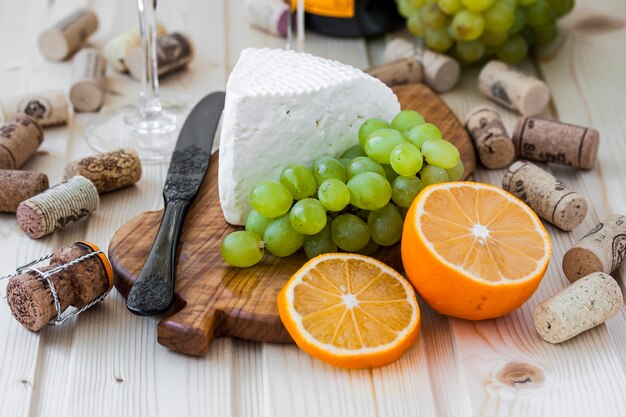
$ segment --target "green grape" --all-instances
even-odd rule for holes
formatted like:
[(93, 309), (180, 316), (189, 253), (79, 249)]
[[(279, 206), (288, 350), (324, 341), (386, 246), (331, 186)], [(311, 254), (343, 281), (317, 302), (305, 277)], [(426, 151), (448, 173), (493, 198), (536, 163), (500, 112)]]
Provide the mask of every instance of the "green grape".
[(561, 17), (568, 13), (573, 9), (574, 5), (574, 0), (548, 0), (549, 5), (555, 13), (557, 17)]
[(283, 257), (291, 255), (299, 250), (304, 241), (304, 236), (293, 228), (290, 221), (290, 215), (285, 215), (273, 221), (267, 226), (263, 236), (263, 240), (265, 244), (265, 248), (272, 254), (276, 256)]
[(360, 173), (365, 172), (374, 172), (379, 174), (385, 176), (385, 171), (379, 163), (368, 157), (362, 156), (353, 159), (350, 163), (346, 171), (347, 177), (349, 179)]
[(532, 28), (532, 36), (533, 44), (542, 45), (547, 44), (554, 40), (557, 34), (557, 29), (555, 24), (556, 22), (552, 23), (547, 26), (536, 27)]
[[(507, 6), (512, 10), (514, 11), (514, 10), (518, 9), (518, 0), (496, 0), (497, 3), (503, 4)], [(533, 0), (531, 1), (535, 1), (537, 0)]]
[(449, 15), (453, 15), (463, 9), (463, 4), (461, 0), (438, 0), (437, 4), (438, 4), (440, 10)]
[(336, 179), (330, 179), (323, 182), (320, 186), (318, 192), (318, 197), (321, 203), (327, 210), (337, 212), (342, 210), (350, 203), (350, 192), (346, 184)]
[(327, 219), (326, 210), (319, 200), (311, 198), (306, 198), (295, 203), (290, 212), (290, 221), (293, 228), (299, 233), (307, 235), (312, 235), (321, 231), (326, 224)]
[(345, 170), (342, 164), (336, 159), (328, 156), (324, 156), (313, 160), (313, 175), (318, 186), (322, 184), (325, 180), (333, 178), (345, 182), (346, 178)]
[(418, 178), (414, 176), (410, 177), (405, 177), (399, 176), (394, 180), (392, 188), (392, 200), (400, 207), (408, 208), (419, 193), (424, 187), (422, 181)]
[(347, 168), (349, 165), (351, 161), (351, 159), (345, 158), (341, 158), (337, 160), (341, 163), (342, 167), (343, 165), (344, 170), (347, 170)]
[(360, 250), (356, 253), (362, 254), (360, 255), (370, 256), (372, 255), (378, 250), (379, 246), (373, 239), (370, 239), (366, 245)]
[[(516, 34), (521, 32), (526, 25), (526, 15), (523, 8), (519, 8), (515, 10), (515, 22), (509, 31), (509, 34)], [(492, 45), (495, 46), (497, 45)]]
[(363, 249), (370, 239), (369, 229), (364, 220), (353, 214), (343, 214), (336, 217), (333, 221), (331, 227), (331, 233), (333, 242), (342, 250), (350, 252), (355, 252)]
[(390, 164), (382, 164), (382, 166), (385, 172), (385, 177), (389, 183), (393, 182), (394, 179), (399, 175), (393, 168)]
[(368, 210), (363, 210), (354, 208), (354, 206), (352, 206), (350, 207), (357, 210), (351, 214), (354, 214), (365, 221), (367, 221), (370, 211)]
[(293, 196), (287, 187), (281, 183), (276, 181), (266, 181), (259, 182), (253, 189), (250, 195), (250, 201), (252, 208), (264, 216), (270, 218), (275, 218), (281, 216), (289, 211), (293, 202)]
[(286, 186), (291, 193), (294, 199), (299, 200), (309, 197), (315, 193), (316, 189), (316, 182), (311, 170), (305, 166), (296, 164), (290, 164), (281, 172), (280, 179), (281, 183)]
[(405, 207), (398, 207), (398, 210), (402, 216), (403, 220), (406, 218), (406, 215), (409, 209)]
[(318, 233), (314, 235), (306, 236), (303, 245), (306, 256), (310, 259), (316, 256), (326, 253), (332, 253), (338, 251), (337, 245), (332, 241), (331, 228), (330, 223), (327, 223), (325, 227)]
[(537, 0), (518, 0), (518, 4), (521, 6), (526, 7), (531, 5), (537, 2)]
[(391, 197), (391, 185), (382, 175), (370, 172), (366, 172), (357, 175), (350, 179), (347, 184), (351, 196), (350, 203), (357, 208), (367, 210), (375, 210), (384, 207), (389, 201)]
[(419, 113), (413, 110), (405, 110), (398, 113), (393, 119), (390, 126), (398, 131), (403, 133), (409, 130), (414, 127), (425, 123), (423, 116)]
[(246, 219), (245, 224), (245, 230), (251, 232), (255, 233), (257, 236), (262, 237), (266, 228), (273, 220), (264, 216), (255, 210), (253, 208), (249, 213)]
[(414, 9), (418, 9), (422, 7), (426, 4), (426, 0), (407, 0), (410, 6)]
[(391, 152), (396, 146), (402, 143), (406, 143), (406, 140), (400, 132), (394, 129), (380, 129), (370, 134), (366, 140), (364, 146), (364, 151), (370, 158), (379, 163), (384, 164), (389, 164), (389, 160)]
[(378, 210), (371, 211), (368, 217), (368, 225), (371, 238), (380, 245), (384, 246), (388, 246), (398, 242), (401, 238), (403, 226), (403, 221), (402, 216), (396, 207), (392, 204), (387, 204), (386, 206)]
[(546, 26), (555, 20), (555, 13), (552, 9), (549, 4), (546, 0), (537, 0), (535, 3), (525, 8), (525, 12), (527, 25), (534, 27), (542, 26)]
[(395, 147), (391, 153), (390, 158), (390, 164), (394, 170), (400, 175), (405, 176), (409, 176), (416, 175), (422, 167), (423, 163), (423, 158), (419, 149), (410, 143), (404, 143)]
[(511, 37), (504, 44), (497, 48), (497, 55), (499, 59), (510, 64), (517, 64), (521, 62), (527, 57), (528, 47), (523, 37), (518, 34)]
[(463, 42), (456, 42), (456, 51), (459, 58), (462, 61), (469, 64), (479, 61), (483, 56), (485, 54), (486, 50), (485, 44), (479, 40), (473, 40), (475, 41)]
[(442, 140), (432, 140), (425, 143), (422, 148), (422, 153), (427, 163), (444, 169), (449, 169), (455, 166), (460, 159), (460, 155), (458, 149), (450, 142)]
[[(492, 32), (485, 30), (481, 36), (480, 40), (487, 46), (491, 47), (495, 47), (503, 44), (508, 38), (509, 34), (506, 32)], [(522, 14), (523, 16), (523, 11)]]
[(223, 240), (221, 246), (221, 254), (224, 260), (230, 265), (237, 267), (249, 267), (258, 263), (263, 258), (263, 244), (258, 235), (249, 231), (236, 231), (226, 236)]
[(444, 169), (433, 165), (426, 165), (420, 173), (421, 181), (425, 187), (429, 185), (446, 182), (450, 180), (449, 179), (447, 173)]
[(408, 16), (407, 23), (407, 27), (410, 33), (417, 37), (421, 37), (425, 35), (426, 28), (423, 22), (422, 22), (420, 13), (416, 9)]
[(448, 33), (448, 29), (445, 27), (441, 27), (436, 29), (428, 28), (427, 29), (424, 37), (426, 46), (438, 52), (444, 52), (451, 48), (453, 44), (453, 40)]
[(485, 11), (483, 15), (485, 20), (485, 30), (493, 32), (506, 32), (515, 24), (515, 15), (513, 10), (506, 5), (501, 3), (494, 3), (492, 7)]
[(389, 128), (392, 126), (388, 122), (382, 119), (378, 118), (372, 118), (365, 121), (360, 127), (358, 133), (358, 138), (360, 143), (363, 148), (365, 141), (370, 134), (377, 130), (382, 129)]
[(365, 156), (365, 154), (360, 145), (356, 145), (347, 149), (341, 154), (340, 158), (343, 159), (350, 159), (350, 160), (360, 156)]
[(401, 16), (405, 18), (407, 18), (414, 10), (412, 6), (410, 4), (408, 0), (396, 0), (398, 10)]
[(473, 12), (481, 12), (491, 7), (494, 2), (494, 0), (462, 0), (462, 1), (464, 5), (468, 9)]
[(462, 160), (459, 160), (455, 166), (449, 169), (445, 169), (448, 176), (449, 181), (458, 181), (463, 177), (464, 171), (464, 165)]
[(443, 139), (442, 134), (439, 128), (433, 124), (429, 123), (425, 123), (411, 129), (405, 133), (405, 138), (420, 150), (426, 141), (432, 139)]
[(436, 3), (428, 3), (423, 6), (420, 10), (420, 14), (421, 20), (424, 25), (429, 28), (435, 29), (444, 26), (447, 20), (446, 16), (441, 10)]
[(455, 15), (452, 21), (450, 28), (451, 33), (454, 38), (460, 41), (469, 41), (477, 39), (480, 37), (485, 27), (485, 19), (481, 14), (465, 9)]

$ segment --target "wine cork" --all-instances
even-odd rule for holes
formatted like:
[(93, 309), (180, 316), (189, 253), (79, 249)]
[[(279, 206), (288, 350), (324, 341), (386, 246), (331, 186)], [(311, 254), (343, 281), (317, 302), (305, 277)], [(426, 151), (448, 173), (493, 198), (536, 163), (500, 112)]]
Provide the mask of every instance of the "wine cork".
[(531, 207), (537, 215), (564, 231), (570, 231), (580, 225), (586, 216), (588, 205), (586, 199), (569, 189), (559, 180), (546, 171), (527, 161), (518, 161), (510, 166), (502, 181), (502, 185), (504, 189), (519, 198)]
[(383, 62), (389, 63), (399, 59), (413, 57), (421, 63), (423, 68), (423, 76), (424, 82), (434, 90), (441, 93), (451, 90), (457, 84), (460, 77), (460, 64), (454, 59), (448, 56), (426, 49), (420, 48), (405, 39), (397, 38), (387, 43), (383, 56)]
[(247, 0), (244, 6), (244, 13), (248, 21), (252, 26), (277, 36), (286, 37), (288, 29), (288, 22), (290, 13), (288, 4), (275, 0)]
[(48, 189), (49, 183), (47, 175), (42, 173), (28, 171), (8, 170), (0, 170), (0, 212), (6, 212), (15, 213), (19, 204), (23, 201), (28, 199)]
[(517, 123), (513, 135), (513, 140), (518, 156), (529, 159), (560, 164), (583, 169), (592, 169), (595, 163), (599, 146), (599, 133), (595, 129), (530, 117), (520, 117)]
[[(87, 305), (112, 288), (113, 284), (112, 270), (109, 261), (103, 253), (79, 262), (51, 275), (50, 277), (58, 296), (62, 312), (70, 306), (81, 308)], [(50, 287), (35, 271), (29, 271), (12, 278), (7, 285), (7, 301), (14, 317), (23, 325), (31, 331), (38, 331), (58, 315)], [(86, 242), (78, 242), (63, 248), (55, 253), (49, 265), (37, 269), (42, 272), (49, 271), (60, 265), (64, 265), (81, 257), (98, 250), (97, 246)]]
[(498, 169), (506, 167), (512, 162), (515, 157), (515, 147), (503, 124), (499, 113), (495, 110), (487, 106), (479, 106), (470, 111), (466, 119), (465, 126), (467, 130), (472, 138), (480, 160), (485, 167), (491, 169)]
[(547, 85), (542, 81), (532, 76), (523, 73), (500, 61), (492, 60), (484, 66), (479, 75), (479, 89), (485, 96), (506, 107), (523, 115), (532, 116), (542, 113), (550, 101), (550, 91)]
[[(161, 36), (157, 39), (156, 54), (157, 52), (157, 70), (158, 76), (162, 76), (183, 68), (187, 66), (192, 60), (194, 56), (193, 46), (190, 39), (186, 36), (180, 33), (172, 33)], [(141, 80), (145, 69), (144, 55), (142, 48), (135, 48), (126, 55), (124, 61), (131, 75), (136, 79)]]
[(50, 60), (62, 61), (68, 58), (80, 48), (88, 36), (97, 30), (98, 26), (98, 20), (96, 15), (92, 10), (82, 8), (75, 11), (58, 22), (51, 27), (40, 34), (38, 40), (38, 46), (40, 51), (44, 57)]
[(65, 174), (65, 179), (70, 178), (76, 175), (80, 175), (90, 180), (95, 186), (99, 193), (104, 193), (134, 184), (140, 179), (142, 172), (141, 162), (136, 152), (131, 149), (121, 149), (110, 152), (87, 157), (71, 163), (66, 167)]
[(378, 66), (370, 68), (365, 72), (370, 75), (377, 78), (390, 87), (414, 83), (421, 83), (423, 75), (421, 63), (412, 57), (411, 57), (398, 60)]
[[(103, 47), (103, 55), (111, 67), (117, 71), (122, 72), (128, 71), (125, 62), (125, 58), (128, 53), (141, 45), (141, 37), (139, 29), (135, 26), (125, 32), (109, 40)], [(156, 29), (157, 36), (165, 35), (166, 31), (165, 27), (159, 22), (157, 22)]]
[(72, 83), (69, 92), (69, 99), (75, 111), (86, 112), (94, 112), (100, 109), (104, 101), (106, 89), (106, 62), (102, 56), (93, 48), (87, 48), (78, 52), (73, 60)]
[(18, 224), (25, 233), (32, 238), (39, 238), (47, 235), (69, 224), (77, 221), (95, 211), (99, 202), (98, 191), (91, 181), (81, 176), (75, 176), (70, 179), (54, 186), (46, 191), (20, 203), (16, 213)]
[(68, 104), (63, 90), (58, 89), (4, 98), (0, 102), (0, 107), (4, 115), (7, 119), (18, 113), (23, 113), (35, 119), (41, 127), (66, 124), (68, 120)]
[(533, 320), (536, 330), (543, 339), (551, 343), (561, 343), (583, 332), (601, 324), (618, 313), (623, 306), (623, 298), (619, 285), (610, 275), (600, 272), (595, 272), (580, 279), (552, 297), (539, 304), (533, 312)]
[(0, 169), (18, 169), (31, 157), (35, 154), (38, 148), (43, 141), (44, 136), (41, 126), (32, 118), (23, 114), (17, 113), (11, 117), (8, 123), (0, 128)]
[(618, 268), (626, 256), (626, 215), (612, 215), (598, 224), (565, 253), (562, 262), (563, 271), (568, 279), (573, 282), (593, 272), (603, 272), (609, 274)]

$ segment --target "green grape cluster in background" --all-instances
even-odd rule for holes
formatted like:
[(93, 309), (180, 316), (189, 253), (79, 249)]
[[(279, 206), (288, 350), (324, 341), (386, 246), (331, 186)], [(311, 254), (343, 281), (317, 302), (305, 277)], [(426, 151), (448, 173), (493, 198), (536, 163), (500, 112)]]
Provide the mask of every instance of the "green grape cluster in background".
[(556, 20), (571, 11), (574, 6), (574, 0), (396, 0), (400, 12), (407, 20), (408, 30), (414, 35), (423, 39), (428, 48), (455, 56), (462, 62), (470, 64), (494, 57), (511, 64), (517, 64), (526, 58), (530, 47), (549, 43), (557, 36)]

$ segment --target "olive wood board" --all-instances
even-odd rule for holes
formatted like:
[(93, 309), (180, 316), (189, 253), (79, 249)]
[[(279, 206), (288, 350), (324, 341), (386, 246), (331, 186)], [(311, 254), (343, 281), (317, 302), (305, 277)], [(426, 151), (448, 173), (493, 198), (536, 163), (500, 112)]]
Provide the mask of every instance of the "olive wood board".
[[(249, 268), (230, 267), (221, 259), (220, 249), (221, 241), (228, 233), (240, 229), (226, 223), (220, 207), (218, 191), (218, 155), (212, 155), (209, 169), (196, 199), (187, 214), (178, 247), (177, 277), (173, 305), (157, 325), (157, 337), (160, 344), (181, 353), (198, 356), (206, 354), (213, 339), (217, 337), (230, 336), (257, 341), (287, 343), (293, 342), (279, 319), (275, 300), (278, 293), (285, 283), (307, 260), (302, 251), (285, 259), (266, 254), (259, 264)], [(163, 211), (151, 211), (142, 213), (121, 227), (112, 238), (109, 249), (109, 256), (116, 275), (116, 287), (126, 297), (145, 261), (157, 232)], [(465, 178), (471, 176), (475, 167), (475, 157), (472, 143), (463, 126), (451, 111), (435, 93), (421, 83), (394, 88), (403, 109), (414, 109), (423, 114), (427, 121), (438, 125), (446, 138), (458, 147), (465, 165)], [(377, 250), (374, 256), (398, 270), (402, 269), (399, 245)]]

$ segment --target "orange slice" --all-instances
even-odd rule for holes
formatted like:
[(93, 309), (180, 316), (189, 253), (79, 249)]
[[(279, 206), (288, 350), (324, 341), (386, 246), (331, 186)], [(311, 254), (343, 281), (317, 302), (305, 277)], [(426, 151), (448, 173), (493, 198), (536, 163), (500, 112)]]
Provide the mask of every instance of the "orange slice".
[(551, 245), (549, 236), (536, 214), (524, 203), (505, 191), (492, 185), (467, 182), (450, 182), (427, 187), (417, 196), (409, 210), (405, 220), (401, 248), (404, 267), (407, 275), (423, 299), (438, 312), (461, 318), (476, 320), (498, 317), (508, 313), (522, 305), (536, 290), (547, 268), (551, 254)]
[(390, 267), (370, 257), (351, 253), (332, 253), (317, 256), (306, 263), (293, 275), (279, 294), (277, 300), (280, 317), (289, 333), (300, 348), (311, 355), (327, 363), (344, 368), (362, 368), (386, 365), (398, 359), (416, 340), (421, 320), (414, 290), (402, 276)]

